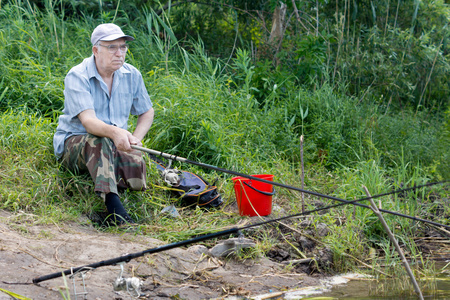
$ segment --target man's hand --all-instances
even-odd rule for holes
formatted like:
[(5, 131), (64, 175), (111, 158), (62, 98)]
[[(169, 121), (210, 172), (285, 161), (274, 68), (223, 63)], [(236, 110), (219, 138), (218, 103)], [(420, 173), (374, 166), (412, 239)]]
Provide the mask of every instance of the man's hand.
[(115, 127), (113, 131), (113, 135), (111, 138), (113, 141), (118, 150), (127, 152), (132, 151), (131, 145), (137, 145), (141, 146), (142, 145), (141, 141), (126, 130), (119, 128)]
[(93, 110), (85, 110), (78, 115), (78, 117), (85, 128), (87, 132), (97, 136), (110, 138), (114, 143), (118, 150), (127, 152), (132, 151), (131, 145), (137, 145), (141, 146), (141, 139), (133, 135), (127, 130), (110, 125), (107, 124), (97, 118)]
[(130, 145), (133, 145), (142, 146), (142, 143), (140, 139), (139, 139), (133, 135), (131, 135), (131, 137), (129, 141), (130, 141)]

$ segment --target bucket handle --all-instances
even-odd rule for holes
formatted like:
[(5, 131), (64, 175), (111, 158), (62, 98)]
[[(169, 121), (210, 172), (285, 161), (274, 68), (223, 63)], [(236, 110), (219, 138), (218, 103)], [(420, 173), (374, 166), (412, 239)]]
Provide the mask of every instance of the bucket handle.
[(273, 191), (271, 192), (267, 192), (259, 190), (254, 187), (250, 184), (249, 184), (246, 182), (241, 182), (243, 183), (247, 186), (256, 191), (267, 196), (273, 196), (276, 192), (274, 187), (273, 186)]

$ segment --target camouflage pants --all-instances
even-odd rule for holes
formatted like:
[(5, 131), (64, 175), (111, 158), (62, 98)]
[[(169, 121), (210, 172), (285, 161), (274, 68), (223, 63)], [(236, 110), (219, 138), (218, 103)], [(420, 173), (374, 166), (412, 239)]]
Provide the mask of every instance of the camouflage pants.
[(110, 138), (98, 137), (90, 134), (69, 137), (65, 142), (65, 147), (62, 162), (64, 166), (76, 173), (89, 172), (94, 182), (94, 191), (102, 196), (111, 192), (118, 194), (118, 189), (146, 190), (146, 165), (141, 152), (137, 150), (130, 152), (118, 151)]

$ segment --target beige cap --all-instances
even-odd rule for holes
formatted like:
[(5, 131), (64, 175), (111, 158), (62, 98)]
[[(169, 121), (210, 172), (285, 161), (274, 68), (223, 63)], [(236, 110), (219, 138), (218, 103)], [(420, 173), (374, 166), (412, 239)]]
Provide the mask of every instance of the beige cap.
[(112, 23), (106, 23), (104, 24), (98, 25), (94, 30), (91, 36), (91, 41), (93, 46), (94, 45), (99, 41), (112, 41), (121, 38), (125, 38), (125, 40), (130, 41), (134, 40), (134, 38), (128, 35), (124, 34), (120, 27)]

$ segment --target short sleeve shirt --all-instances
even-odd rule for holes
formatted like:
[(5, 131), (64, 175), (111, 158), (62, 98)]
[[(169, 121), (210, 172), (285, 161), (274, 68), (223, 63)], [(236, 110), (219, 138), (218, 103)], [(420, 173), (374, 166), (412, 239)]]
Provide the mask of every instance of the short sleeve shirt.
[(64, 143), (67, 138), (76, 135), (83, 135), (87, 133), (78, 117), (78, 114), (88, 109), (94, 110), (97, 118), (108, 124), (127, 129), (130, 114), (136, 115), (140, 115), (152, 108), (152, 103), (145, 87), (141, 73), (136, 68), (129, 64), (124, 63), (122, 67), (114, 73), (113, 84), (110, 97), (108, 87), (99, 74), (96, 67), (93, 54), (91, 57), (84, 59), (82, 63), (72, 68), (66, 76), (65, 81), (64, 97), (65, 97), (63, 113), (59, 118), (58, 126), (53, 139), (54, 152), (57, 157), (61, 157), (64, 151)]

